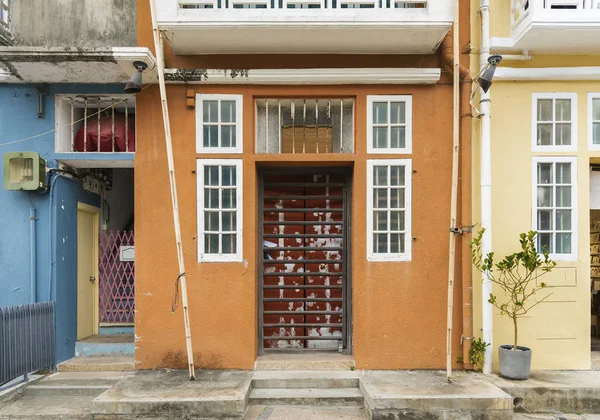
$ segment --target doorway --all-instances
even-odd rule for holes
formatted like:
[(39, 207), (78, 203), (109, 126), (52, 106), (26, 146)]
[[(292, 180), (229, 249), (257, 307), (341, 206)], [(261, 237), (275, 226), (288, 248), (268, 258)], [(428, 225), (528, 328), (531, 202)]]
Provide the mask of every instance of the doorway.
[(271, 352), (322, 351), (351, 352), (351, 308), (350, 237), (351, 169), (301, 168), (279, 169), (259, 170), (259, 300), (259, 355)]
[(98, 333), (98, 268), (97, 264), (98, 254), (99, 212), (99, 208), (87, 205), (82, 203), (78, 203), (77, 214), (77, 335), (77, 339), (81, 339)]

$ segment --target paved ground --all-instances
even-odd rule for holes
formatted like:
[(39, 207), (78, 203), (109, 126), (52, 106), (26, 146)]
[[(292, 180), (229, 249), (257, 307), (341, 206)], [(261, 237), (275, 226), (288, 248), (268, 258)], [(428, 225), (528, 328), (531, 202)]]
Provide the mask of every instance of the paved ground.
[(584, 414), (580, 415), (576, 414), (566, 414), (559, 413), (555, 414), (514, 414), (513, 420), (536, 420), (534, 419), (543, 420), (600, 420), (600, 414)]
[(367, 420), (368, 418), (363, 409), (358, 407), (326, 407), (296, 406), (250, 406), (243, 420)]

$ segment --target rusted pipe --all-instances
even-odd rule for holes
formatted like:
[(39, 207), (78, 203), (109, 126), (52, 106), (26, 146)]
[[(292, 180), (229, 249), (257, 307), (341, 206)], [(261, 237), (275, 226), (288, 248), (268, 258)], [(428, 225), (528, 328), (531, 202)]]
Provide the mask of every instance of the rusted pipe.
[[(460, 154), (460, 213), (458, 226), (467, 226), (471, 224), (472, 211), (471, 206), (472, 189), (471, 184), (471, 153), (472, 133), (471, 129), (472, 117), (470, 98), (472, 83), (470, 70), (460, 63), (459, 67), (460, 89), (460, 141), (461, 145)], [(469, 351), (471, 347), (473, 338), (472, 273), (470, 250), (468, 246), (468, 237), (462, 235), (459, 250), (454, 258), (460, 259), (462, 310), (462, 349), (463, 365), (465, 369), (472, 369), (469, 359)], [(453, 34), (451, 30), (440, 45), (440, 54), (442, 67), (454, 72)]]

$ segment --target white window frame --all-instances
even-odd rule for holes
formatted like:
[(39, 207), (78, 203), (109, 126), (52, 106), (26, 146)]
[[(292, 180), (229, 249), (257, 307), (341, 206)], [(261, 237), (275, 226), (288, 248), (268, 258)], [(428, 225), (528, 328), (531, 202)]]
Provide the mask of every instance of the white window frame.
[[(243, 192), (242, 159), (197, 159), (197, 236), (198, 258), (198, 262), (243, 262), (242, 243), (243, 201), (242, 203)], [(204, 166), (236, 166), (236, 254), (214, 254), (206, 253), (204, 248)]]
[[(566, 152), (577, 151), (578, 144), (577, 129), (577, 93), (557, 92), (553, 92), (551, 93), (533, 93), (532, 98), (532, 116), (531, 120), (532, 126), (532, 151), (537, 152)], [(537, 103), (538, 99), (553, 99), (553, 123), (556, 122), (554, 118), (555, 109), (554, 100), (570, 100), (571, 104), (571, 145), (537, 145), (537, 125), (538, 121), (537, 108)], [(553, 129), (553, 142), (554, 140), (555, 133)]]
[[(577, 173), (577, 157), (548, 156), (546, 157), (534, 156), (532, 159), (532, 174), (531, 178), (532, 182), (532, 230), (538, 231), (537, 220), (537, 212), (538, 208), (537, 203), (537, 167), (538, 163), (571, 163), (571, 178), (572, 182), (571, 193), (572, 212), (571, 227), (572, 234), (571, 239), (571, 254), (565, 254), (550, 253), (549, 258), (558, 261), (576, 261), (578, 256), (578, 213), (577, 186), (578, 182)], [(556, 249), (556, 243), (553, 243), (553, 249)], [(557, 231), (553, 230), (554, 234)], [(551, 207), (554, 209), (557, 207)]]
[[(412, 241), (412, 159), (368, 159), (367, 164), (367, 261), (388, 261), (392, 262), (411, 261), (412, 257), (411, 249)], [(405, 166), (405, 248), (405, 253), (373, 253), (373, 211), (375, 210), (373, 206), (373, 166), (383, 166), (385, 165), (400, 166)]]
[[(412, 95), (367, 95), (367, 154), (412, 154)], [(373, 102), (401, 102), (405, 102), (405, 108), (406, 112), (405, 119), (405, 148), (375, 148), (373, 144)], [(388, 136), (390, 136), (391, 132), (390, 128), (392, 123), (388, 121)]]
[[(210, 154), (239, 153), (243, 153), (243, 120), (242, 115), (243, 99), (243, 95), (219, 94), (196, 94), (196, 152)], [(236, 121), (235, 123), (236, 147), (203, 147), (203, 105), (204, 101), (215, 101), (219, 101), (218, 111), (219, 115), (218, 122), (220, 128), (220, 114), (221, 112), (220, 101), (235, 101), (236, 105)], [(219, 140), (222, 131), (219, 128)]]
[[(587, 122), (588, 128), (587, 132), (588, 138), (588, 144), (589, 150), (593, 150), (596, 151), (600, 150), (600, 144), (593, 144), (593, 122), (594, 124), (593, 115), (593, 99), (600, 99), (600, 93), (596, 92), (588, 92), (587, 115)], [(600, 122), (600, 120), (596, 120), (596, 122)]]

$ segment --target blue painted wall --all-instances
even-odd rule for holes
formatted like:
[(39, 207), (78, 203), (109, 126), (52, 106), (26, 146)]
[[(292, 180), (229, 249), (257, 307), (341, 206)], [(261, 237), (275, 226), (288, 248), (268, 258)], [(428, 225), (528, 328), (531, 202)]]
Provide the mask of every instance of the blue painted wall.
[[(57, 363), (74, 356), (77, 327), (77, 202), (100, 206), (99, 196), (85, 191), (79, 183), (61, 177), (55, 181), (52, 191), (46, 194), (11, 191), (0, 188), (0, 306), (25, 304), (30, 302), (30, 262), (29, 210), (32, 205), (37, 209), (37, 301), (51, 300), (56, 300), (56, 331)], [(37, 117), (37, 91), (32, 85), (0, 85), (0, 155), (10, 151), (36, 151), (46, 160), (49, 168), (56, 167), (59, 156), (54, 151), (54, 132), (21, 142), (15, 141), (53, 130), (55, 126), (55, 95), (67, 93), (122, 93), (123, 85), (55, 85), (50, 87), (50, 93), (45, 99), (45, 118), (41, 119)], [(52, 194), (52, 234), (49, 227), (50, 194)], [(3, 158), (0, 162), (0, 175), (4, 170)], [(52, 284), (50, 288), (50, 275), (52, 271)], [(52, 256), (49, 250), (52, 239)]]

